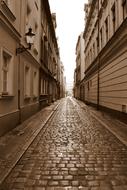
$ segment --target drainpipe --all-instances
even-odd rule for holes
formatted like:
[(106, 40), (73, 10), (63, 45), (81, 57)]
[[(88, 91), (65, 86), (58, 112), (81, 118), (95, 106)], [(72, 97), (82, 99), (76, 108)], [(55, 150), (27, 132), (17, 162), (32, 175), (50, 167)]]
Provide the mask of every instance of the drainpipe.
[(100, 41), (99, 28), (100, 30), (99, 23), (100, 25), (99, 20), (99, 0), (98, 1), (98, 57), (97, 70), (97, 110), (99, 110), (99, 76), (100, 62), (99, 49), (100, 47)]
[(20, 56), (19, 54), (18, 65), (18, 104), (19, 118), (19, 124), (21, 124), (21, 102), (20, 101), (21, 95), (20, 91), (21, 93), (21, 91), (20, 87), (21, 89), (20, 81), (21, 83), (20, 78), (20, 65), (21, 61)]
[(41, 82), (41, 78), (42, 74), (41, 71), (41, 67), (40, 65), (39, 72), (39, 88), (38, 92), (39, 96), (39, 110), (41, 110), (41, 84), (42, 86)]
[[(20, 53), (17, 57), (18, 61), (18, 90), (17, 88), (18, 92), (18, 97), (16, 98), (18, 98), (17, 102), (18, 100), (17, 105), (18, 103), (17, 107), (18, 105), (19, 117), (19, 123), (20, 125), (22, 121), (21, 106), (21, 80), (20, 76), (22, 76), (20, 74), (21, 70), (20, 65), (21, 67), (21, 57)], [(22, 14), (23, 2), (20, 2), (20, 23), (19, 30), (22, 35)], [(20, 41), (21, 43), (21, 38)]]

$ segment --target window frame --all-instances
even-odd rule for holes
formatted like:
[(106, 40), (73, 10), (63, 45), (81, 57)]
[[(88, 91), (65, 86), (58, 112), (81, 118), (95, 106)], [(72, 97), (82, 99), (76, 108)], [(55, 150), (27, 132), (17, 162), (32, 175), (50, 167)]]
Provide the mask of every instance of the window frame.
[[(3, 97), (7, 96), (7, 97), (11, 96), (10, 97), (12, 96), (13, 98), (14, 94), (14, 55), (7, 50), (8, 49), (2, 48), (1, 47), (0, 55), (1, 53), (1, 58), (0, 71), (1, 75), (0, 73), (0, 96)], [(6, 84), (4, 87), (5, 82), (4, 75), (4, 71), (6, 71)], [(4, 62), (4, 56), (6, 60), (7, 58), (7, 63)], [(4, 63), (8, 65), (6, 65), (4, 67)]]
[(116, 27), (116, 5), (114, 1), (114, 5), (113, 3), (111, 10), (112, 16), (112, 21), (113, 31), (113, 35), (115, 33)]
[(109, 25), (108, 19), (108, 15), (105, 20), (105, 34), (106, 44), (108, 42), (109, 38), (109, 27), (108, 23)]
[(127, 13), (127, 0), (122, 0), (122, 4), (121, 2), (123, 14), (122, 17), (123, 15), (123, 21), (126, 17)]
[[(30, 81), (31, 77), (31, 69), (29, 65), (27, 64), (25, 64), (24, 69), (24, 97), (25, 99), (29, 99), (31, 96), (31, 79)], [(26, 74), (26, 68), (28, 70), (28, 74)], [(27, 89), (27, 86), (29, 86), (29, 89)]]
[[(38, 84), (38, 70), (36, 69), (34, 69), (33, 74), (33, 97), (36, 98), (38, 97), (38, 89), (39, 91)], [(36, 76), (35, 74), (36, 72)]]

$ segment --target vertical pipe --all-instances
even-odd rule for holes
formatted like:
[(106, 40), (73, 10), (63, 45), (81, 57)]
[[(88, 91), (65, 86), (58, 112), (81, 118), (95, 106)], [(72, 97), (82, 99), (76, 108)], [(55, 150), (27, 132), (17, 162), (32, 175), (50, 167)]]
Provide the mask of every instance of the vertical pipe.
[[(20, 85), (21, 81), (20, 77), (21, 67), (20, 69), (21, 61), (21, 57), (20, 53), (17, 57), (18, 61), (18, 90), (17, 88), (18, 92), (18, 98), (17, 96), (18, 100), (18, 103), (17, 101), (18, 106), (19, 116), (19, 123), (20, 125), (22, 120), (21, 109), (21, 99), (20, 101), (21, 95), (21, 83)], [(23, 6), (22, 8), (24, 2), (20, 2), (20, 20), (19, 31), (21, 35), (22, 33), (22, 10)]]
[(98, 57), (97, 70), (97, 110), (99, 110), (99, 76), (100, 62), (99, 52), (100, 44), (100, 39), (99, 30), (100, 28), (99, 23), (100, 25), (99, 18), (99, 0), (98, 1), (98, 7), (97, 5), (98, 9), (97, 7), (98, 11), (98, 19), (97, 17), (98, 21)]
[(20, 81), (21, 83), (20, 76), (20, 67), (21, 61), (20, 56), (19, 54), (18, 63), (18, 104), (19, 118), (19, 124), (21, 124), (21, 119), (22, 121), (21, 116), (21, 104), (20, 100), (21, 96), (21, 88)]
[(40, 65), (39, 72), (39, 87), (38, 91), (39, 95), (39, 110), (41, 110), (41, 84), (42, 86), (41, 81), (41, 67)]

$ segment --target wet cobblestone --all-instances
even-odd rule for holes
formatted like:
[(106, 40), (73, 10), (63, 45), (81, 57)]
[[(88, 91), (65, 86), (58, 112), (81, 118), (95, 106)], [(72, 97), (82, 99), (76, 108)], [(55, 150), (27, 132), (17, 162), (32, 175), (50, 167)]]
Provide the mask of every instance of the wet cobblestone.
[(63, 100), (59, 106), (54, 115), (48, 122), (46, 125), (46, 130), (45, 132), (42, 130), (33, 142), (17, 164), (8, 177), (3, 183), (0, 188), (2, 190), (19, 190), (17, 189), (34, 190), (76, 190), (80, 189), (85, 190), (123, 190), (127, 189), (127, 148), (113, 135), (99, 123), (94, 119), (90, 115), (88, 109), (82, 109), (73, 99), (67, 98)]

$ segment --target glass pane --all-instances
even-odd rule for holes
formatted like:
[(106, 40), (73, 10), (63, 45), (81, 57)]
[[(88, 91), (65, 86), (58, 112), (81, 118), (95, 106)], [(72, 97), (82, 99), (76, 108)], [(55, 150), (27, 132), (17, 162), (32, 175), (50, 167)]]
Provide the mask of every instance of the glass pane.
[(7, 72), (5, 70), (3, 73), (3, 92), (6, 92), (7, 90)]

